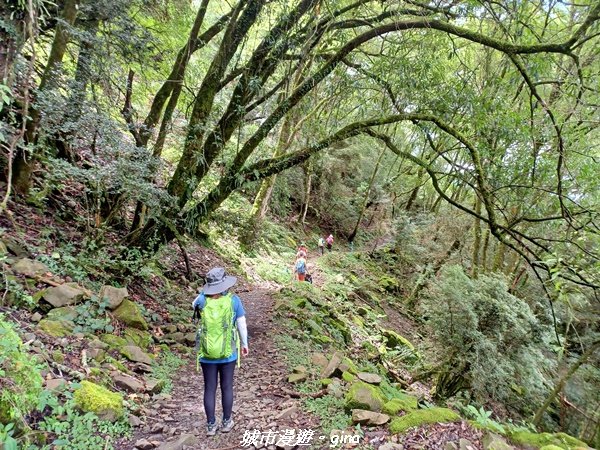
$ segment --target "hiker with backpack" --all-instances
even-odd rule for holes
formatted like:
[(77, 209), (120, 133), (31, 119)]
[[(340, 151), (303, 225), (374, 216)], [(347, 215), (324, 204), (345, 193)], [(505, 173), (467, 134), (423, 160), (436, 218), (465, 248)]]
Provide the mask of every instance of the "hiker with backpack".
[(307, 270), (307, 262), (305, 257), (301, 255), (297, 257), (295, 262), (294, 269), (293, 273), (297, 275), (298, 282), (299, 281), (305, 281)]
[(318, 245), (321, 257), (324, 253), (325, 240), (322, 236), (319, 238)]
[[(247, 356), (249, 351), (245, 312), (241, 299), (228, 290), (238, 281), (236, 277), (228, 276), (223, 268), (213, 268), (206, 275), (206, 282), (202, 291), (193, 302), (194, 318), (198, 312), (200, 323), (197, 337), (198, 353), (198, 360), (201, 366), (204, 380), (204, 408), (207, 419), (207, 436), (213, 436), (219, 428), (222, 433), (230, 432), (234, 425), (232, 414), (234, 397), (233, 388), (233, 380), (236, 361), (239, 367), (240, 347), (242, 356)], [(220, 427), (216, 422), (215, 411), (218, 379), (220, 379), (222, 401), (223, 417)]]
[(327, 248), (330, 252), (332, 251), (332, 247), (334, 239), (332, 234), (330, 234), (327, 238), (326, 240)]
[(301, 257), (306, 258), (308, 254), (308, 250), (305, 244), (306, 243), (301, 243), (298, 249), (296, 256), (297, 258)]

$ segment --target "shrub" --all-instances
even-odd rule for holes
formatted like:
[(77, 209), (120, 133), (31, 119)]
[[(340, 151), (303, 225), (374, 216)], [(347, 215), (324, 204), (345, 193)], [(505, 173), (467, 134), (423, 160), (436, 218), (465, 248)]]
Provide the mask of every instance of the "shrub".
[(473, 281), (457, 265), (444, 269), (440, 278), (430, 289), (423, 305), (433, 340), (436, 355), (434, 360), (438, 366), (438, 377), (435, 395), (439, 398), (449, 397), (464, 389), (470, 388), (479, 401), (494, 399), (520, 409), (526, 409), (530, 405), (538, 404), (545, 383), (540, 372), (548, 363), (541, 353), (546, 347), (541, 326), (526, 302), (508, 293), (506, 283), (499, 277), (484, 275)]
[(37, 405), (38, 399), (42, 391), (42, 380), (36, 360), (25, 351), (21, 340), (15, 331), (13, 325), (5, 320), (4, 316), (0, 314), (0, 423), (6, 424), (10, 422), (14, 422), (26, 415)]

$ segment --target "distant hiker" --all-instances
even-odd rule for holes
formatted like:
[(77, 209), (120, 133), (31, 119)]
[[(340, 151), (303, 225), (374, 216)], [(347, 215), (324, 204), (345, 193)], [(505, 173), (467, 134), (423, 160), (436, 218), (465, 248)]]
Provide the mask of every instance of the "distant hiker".
[[(240, 298), (228, 291), (237, 281), (236, 277), (228, 276), (223, 268), (213, 268), (206, 274), (206, 282), (202, 291), (193, 302), (194, 311), (200, 315), (199, 343), (199, 358), (204, 380), (204, 408), (207, 419), (207, 436), (212, 436), (216, 434), (217, 429), (225, 433), (231, 431), (234, 425), (232, 414), (234, 397), (233, 388), (234, 369), (239, 356), (238, 351), (241, 344), (241, 355), (247, 356), (249, 351), (245, 312)], [(220, 428), (217, 424), (215, 415), (216, 397), (218, 378), (220, 378), (223, 418)]]
[(296, 259), (294, 267), (294, 272), (297, 276), (298, 281), (305, 281), (305, 279), (307, 271), (307, 262), (305, 257), (301, 256), (300, 256)]
[(321, 236), (319, 239), (318, 244), (319, 250), (321, 255), (325, 254), (324, 253), (325, 239)]
[(330, 252), (332, 249), (332, 247), (334, 239), (332, 234), (330, 234), (327, 238), (326, 240), (327, 248)]
[(306, 258), (308, 254), (308, 250), (305, 243), (301, 243), (298, 249), (296, 256), (297, 258), (302, 257)]

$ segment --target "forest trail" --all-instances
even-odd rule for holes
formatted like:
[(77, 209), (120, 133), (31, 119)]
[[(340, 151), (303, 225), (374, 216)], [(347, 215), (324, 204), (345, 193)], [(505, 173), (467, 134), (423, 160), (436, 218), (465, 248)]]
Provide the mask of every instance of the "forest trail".
[[(196, 372), (194, 357), (190, 355), (188, 364), (181, 368), (173, 380), (173, 392), (168, 396), (160, 396), (147, 406), (145, 424), (135, 430), (131, 438), (116, 443), (115, 450), (122, 450), (158, 448), (162, 450), (205, 449), (213, 450), (266, 448), (275, 449), (275, 445), (242, 446), (243, 432), (257, 430), (264, 434), (269, 430), (278, 431), (288, 429), (316, 429), (316, 421), (301, 411), (300, 400), (289, 397), (286, 378), (288, 373), (284, 359), (280, 358), (274, 344), (274, 336), (284, 331), (282, 325), (273, 323), (273, 300), (271, 291), (253, 289), (248, 292), (240, 292), (247, 316), (250, 355), (242, 359), (241, 368), (237, 368), (234, 380), (234, 412), (235, 428), (228, 434), (218, 433), (213, 437), (206, 437), (206, 421), (202, 402), (203, 396), (203, 381), (201, 372)], [(217, 421), (221, 417), (220, 392), (218, 388), (217, 395)]]

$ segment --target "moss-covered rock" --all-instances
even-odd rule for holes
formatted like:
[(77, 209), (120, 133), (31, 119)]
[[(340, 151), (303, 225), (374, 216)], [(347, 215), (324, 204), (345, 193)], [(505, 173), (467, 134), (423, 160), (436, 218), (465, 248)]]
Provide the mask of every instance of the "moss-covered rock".
[(509, 434), (509, 439), (513, 442), (521, 445), (540, 449), (547, 446), (556, 446), (566, 450), (572, 450), (579, 447), (588, 448), (587, 444), (565, 433), (536, 433), (524, 431), (520, 431)]
[(111, 348), (116, 349), (120, 349), (128, 344), (127, 340), (119, 336), (118, 336), (111, 334), (104, 334), (100, 336), (100, 340), (106, 344)]
[(39, 261), (27, 258), (23, 258), (18, 260), (12, 265), (12, 269), (15, 273), (23, 275), (27, 277), (32, 277), (41, 276), (51, 271), (47, 266)]
[(355, 375), (359, 372), (358, 368), (354, 362), (349, 358), (348, 357), (344, 357), (341, 364), (340, 363), (339, 368), (340, 370), (349, 372), (354, 375)]
[(123, 399), (121, 395), (89, 381), (82, 381), (79, 389), (75, 390), (74, 398), (76, 406), (85, 412), (91, 412), (97, 415), (104, 420), (115, 421), (124, 416)]
[(355, 377), (356, 376), (347, 371), (344, 371), (342, 374), (342, 379), (347, 382), (351, 382), (354, 381)]
[(131, 345), (127, 345), (119, 349), (121, 354), (131, 361), (134, 362), (138, 362), (150, 365), (152, 361), (151, 357), (146, 353), (142, 351), (142, 349), (137, 346)]
[(73, 322), (65, 320), (56, 320), (42, 319), (38, 324), (38, 329), (47, 334), (54, 337), (63, 337), (67, 336), (71, 334), (75, 326)]
[(52, 356), (52, 360), (56, 362), (61, 364), (64, 363), (65, 359), (65, 357), (63, 353), (59, 350), (54, 350), (51, 355)]
[(149, 332), (134, 328), (126, 328), (123, 333), (123, 338), (129, 343), (138, 346), (143, 349), (147, 349), (153, 342), (152, 336)]
[(137, 305), (137, 304), (127, 299), (124, 299), (121, 304), (118, 308), (114, 310), (114, 316), (120, 321), (129, 327), (136, 328), (142, 330), (148, 330), (148, 325), (143, 316), (141, 311)]
[(555, 445), (547, 445), (543, 447), (542, 446), (540, 450), (563, 450), (563, 448)]
[(408, 412), (417, 409), (418, 403), (418, 399), (414, 397), (408, 395), (401, 398), (394, 398), (384, 404), (382, 411), (384, 413), (392, 416), (396, 415), (400, 412)]
[(386, 346), (391, 349), (400, 346), (406, 347), (414, 351), (414, 347), (412, 343), (401, 335), (397, 333), (392, 330), (382, 329), (382, 334), (386, 341)]
[(436, 407), (413, 411), (401, 417), (393, 419), (390, 425), (390, 431), (394, 434), (402, 433), (411, 428), (426, 424), (456, 422), (460, 420), (460, 415), (449, 409)]
[(54, 320), (63, 320), (74, 321), (78, 316), (76, 308), (72, 306), (66, 306), (64, 307), (55, 308), (49, 311), (47, 315), (47, 319)]
[(330, 378), (324, 378), (320, 380), (320, 382), (321, 386), (325, 388), (331, 384), (332, 384), (333, 380)]
[(345, 408), (347, 412), (349, 412), (354, 409), (360, 409), (380, 412), (386, 401), (385, 397), (378, 387), (362, 382), (355, 382), (350, 388), (345, 397)]

